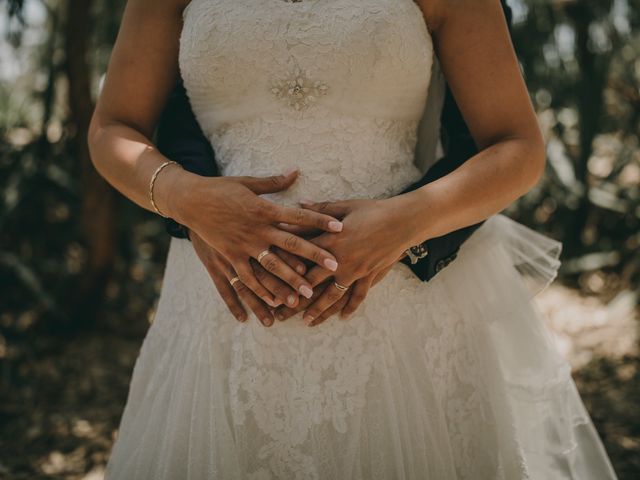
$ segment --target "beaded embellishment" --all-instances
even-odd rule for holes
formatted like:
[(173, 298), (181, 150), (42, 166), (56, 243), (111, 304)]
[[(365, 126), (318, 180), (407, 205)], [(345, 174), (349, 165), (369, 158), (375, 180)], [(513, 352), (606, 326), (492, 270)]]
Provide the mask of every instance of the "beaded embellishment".
[(282, 79), (274, 84), (271, 91), (278, 99), (283, 99), (288, 105), (296, 110), (302, 110), (307, 108), (316, 102), (319, 97), (327, 94), (329, 87), (324, 83), (320, 81), (313, 81), (309, 79), (305, 72), (298, 67), (289, 78)]

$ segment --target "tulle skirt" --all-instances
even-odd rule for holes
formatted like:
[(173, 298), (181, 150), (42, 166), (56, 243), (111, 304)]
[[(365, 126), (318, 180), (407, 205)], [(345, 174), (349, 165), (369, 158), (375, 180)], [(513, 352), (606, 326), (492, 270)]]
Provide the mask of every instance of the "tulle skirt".
[(487, 221), (461, 248), (458, 258), (429, 283), (420, 282), (404, 264), (398, 264), (370, 293), (358, 311), (348, 320), (333, 318), (314, 328), (305, 327), (300, 315), (266, 329), (253, 318), (241, 324), (230, 315), (188, 240), (172, 239), (158, 310), (137, 360), (119, 432), (107, 469), (107, 479), (255, 479), (505, 479), (561, 479), (600, 480), (616, 478), (601, 442), (576, 389), (568, 363), (561, 355), (530, 299), (556, 276), (560, 244), (498, 214)]

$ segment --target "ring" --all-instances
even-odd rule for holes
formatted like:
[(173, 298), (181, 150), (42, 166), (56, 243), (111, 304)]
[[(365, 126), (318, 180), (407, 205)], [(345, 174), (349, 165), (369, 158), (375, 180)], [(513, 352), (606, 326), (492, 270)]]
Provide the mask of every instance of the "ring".
[(334, 286), (339, 290), (343, 292), (348, 290), (350, 288), (347, 286), (345, 286), (338, 283), (334, 281)]
[(239, 277), (237, 275), (229, 280), (229, 282), (233, 287), (236, 282), (240, 281)]
[(267, 249), (263, 251), (257, 256), (257, 260), (259, 264), (260, 263), (263, 258), (271, 253), (270, 249)]

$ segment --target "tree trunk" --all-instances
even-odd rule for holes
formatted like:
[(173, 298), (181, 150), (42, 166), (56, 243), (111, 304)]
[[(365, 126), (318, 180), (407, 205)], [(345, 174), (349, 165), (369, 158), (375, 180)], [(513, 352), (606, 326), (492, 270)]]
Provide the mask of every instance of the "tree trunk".
[(567, 251), (577, 251), (582, 243), (582, 235), (587, 225), (591, 208), (589, 197), (590, 183), (589, 179), (588, 162), (593, 153), (593, 142), (600, 128), (604, 102), (604, 92), (607, 72), (610, 59), (610, 53), (596, 54), (590, 47), (590, 29), (591, 21), (595, 16), (588, 2), (573, 2), (566, 7), (566, 11), (575, 28), (576, 36), (576, 58), (580, 67), (581, 76), (576, 86), (580, 136), (578, 156), (575, 160), (575, 171), (577, 180), (585, 187), (578, 207), (571, 219), (572, 226), (568, 229), (569, 234), (565, 240)]
[(116, 224), (115, 220), (116, 196), (114, 191), (95, 170), (91, 161), (87, 144), (87, 134), (94, 106), (92, 100), (90, 83), (91, 75), (87, 55), (90, 42), (92, 0), (68, 0), (67, 8), (65, 37), (66, 59), (66, 70), (69, 88), (69, 105), (72, 121), (76, 130), (73, 138), (75, 154), (80, 166), (82, 186), (81, 221), (87, 249), (87, 263), (81, 284), (72, 301), (71, 319), (77, 325), (95, 321), (100, 306), (103, 302), (105, 288), (114, 264), (116, 243)]

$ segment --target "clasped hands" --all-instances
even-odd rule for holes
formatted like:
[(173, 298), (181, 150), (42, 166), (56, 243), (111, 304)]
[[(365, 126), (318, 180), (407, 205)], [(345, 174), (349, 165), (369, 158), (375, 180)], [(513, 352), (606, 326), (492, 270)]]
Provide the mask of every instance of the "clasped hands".
[[(401, 196), (385, 200), (353, 200), (317, 203), (301, 201), (300, 208), (280, 206), (258, 195), (286, 190), (296, 181), (298, 171), (291, 171), (280, 176), (262, 178), (248, 177), (222, 177), (196, 180), (188, 185), (189, 193), (174, 210), (182, 213), (176, 219), (188, 227), (193, 246), (230, 311), (241, 322), (248, 320), (245, 304), (265, 326), (274, 325), (274, 319), (285, 320), (304, 310), (304, 323), (314, 327), (339, 312), (342, 318), (348, 318), (364, 300), (370, 288), (382, 279), (411, 245), (410, 218)], [(268, 249), (272, 253), (259, 255)]]

